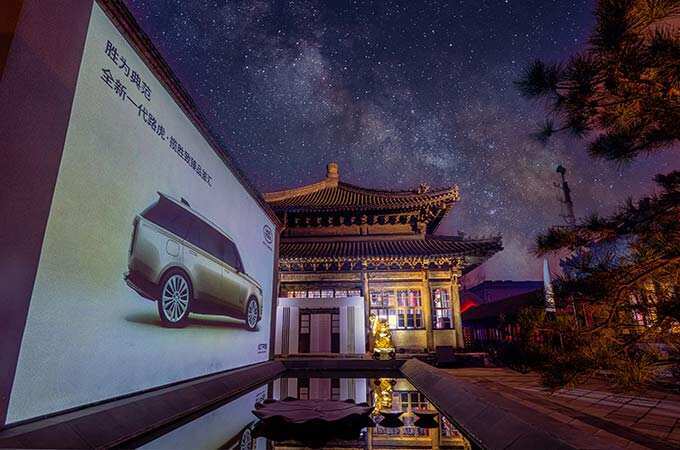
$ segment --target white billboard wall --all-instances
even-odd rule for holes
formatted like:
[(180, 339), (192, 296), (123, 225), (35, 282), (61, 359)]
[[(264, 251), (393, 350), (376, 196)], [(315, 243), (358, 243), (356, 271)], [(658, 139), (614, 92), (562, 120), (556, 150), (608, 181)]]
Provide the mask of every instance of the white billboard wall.
[[(95, 2), (91, 17), (58, 176), (9, 403), (7, 424), (186, 379), (267, 360), (271, 311), (274, 253), (271, 232), (276, 226), (209, 145)], [(262, 287), (262, 316), (254, 331), (247, 330), (243, 321), (224, 315), (192, 315), (183, 328), (163, 327), (155, 303), (144, 298), (125, 283), (134, 218), (159, 199), (158, 191), (176, 200), (185, 199), (194, 211), (210, 221), (234, 240), (243, 263), (243, 271)], [(176, 252), (168, 247), (158, 251)]]

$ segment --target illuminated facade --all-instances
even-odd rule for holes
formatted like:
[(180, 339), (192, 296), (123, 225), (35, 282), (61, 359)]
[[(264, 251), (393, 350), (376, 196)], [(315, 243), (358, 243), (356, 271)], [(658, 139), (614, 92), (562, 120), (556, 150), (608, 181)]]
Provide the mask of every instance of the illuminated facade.
[[(339, 316), (346, 298), (363, 298), (363, 308), (356, 309), (364, 316), (364, 329), (353, 331), (368, 334), (368, 317), (372, 314), (388, 321), (398, 351), (419, 352), (432, 351), (438, 346), (462, 347), (463, 343), (458, 280), (461, 275), (479, 265), (502, 248), (500, 237), (474, 239), (436, 234), (438, 226), (459, 197), (457, 186), (435, 191), (424, 185), (412, 191), (388, 191), (368, 189), (341, 182), (337, 164), (330, 163), (323, 181), (297, 188), (265, 194), (265, 198), (284, 224), (279, 253), (279, 298), (300, 299), (303, 307), (278, 311), (278, 317), (289, 320), (279, 332), (287, 344), (276, 348), (279, 354), (308, 353), (313, 346), (313, 353), (343, 353), (339, 346), (345, 327)], [(320, 308), (312, 308), (313, 299), (319, 299)], [(371, 348), (370, 339), (366, 338), (366, 347)], [(355, 349), (354, 353), (363, 353), (363, 349)], [(314, 330), (321, 334), (314, 337)]]

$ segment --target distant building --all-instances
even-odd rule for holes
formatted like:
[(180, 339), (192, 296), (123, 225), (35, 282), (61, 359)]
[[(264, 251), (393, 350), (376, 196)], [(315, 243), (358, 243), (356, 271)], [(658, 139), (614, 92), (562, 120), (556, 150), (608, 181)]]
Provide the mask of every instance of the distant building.
[(280, 282), (276, 321), (275, 353), (282, 355), (305, 353), (329, 353), (362, 354), (371, 347), (368, 338), (368, 316), (373, 314), (389, 323), (398, 350), (431, 351), (437, 346), (463, 346), (458, 280), (461, 275), (478, 266), (502, 248), (501, 237), (473, 239), (462, 236), (447, 236), (435, 234), (441, 221), (459, 198), (457, 186), (434, 191), (425, 185), (411, 191), (393, 191), (369, 189), (341, 182), (337, 164), (330, 163), (324, 180), (293, 189), (265, 194), (265, 198), (284, 224), (279, 253)]
[(461, 293), (464, 301), (467, 294), (470, 294), (470, 298), (477, 300), (481, 303), (490, 303), (505, 299), (510, 297), (537, 290), (543, 288), (543, 281), (516, 281), (504, 280), (494, 281), (486, 280), (470, 288), (463, 290)]
[(523, 308), (543, 302), (543, 281), (535, 281), (487, 280), (467, 289), (461, 291), (462, 319), (464, 331), (465, 347), (482, 347), (490, 343), (500, 341), (510, 341), (516, 338), (520, 331), (516, 321), (517, 315)]
[(465, 346), (469, 348), (482, 347), (492, 343), (512, 341), (516, 339), (520, 332), (520, 327), (517, 321), (518, 315), (523, 308), (534, 306), (540, 306), (544, 303), (543, 288), (534, 290), (493, 302), (467, 308), (462, 314), (462, 318), (464, 333)]

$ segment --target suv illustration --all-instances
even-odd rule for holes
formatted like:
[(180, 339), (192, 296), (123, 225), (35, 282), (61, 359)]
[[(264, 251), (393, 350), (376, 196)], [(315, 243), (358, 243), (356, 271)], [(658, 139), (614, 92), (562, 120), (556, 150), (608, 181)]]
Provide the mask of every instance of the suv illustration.
[(128, 265), (129, 271), (124, 278), (128, 285), (142, 296), (157, 302), (158, 311), (163, 324), (169, 327), (185, 327), (190, 312), (196, 313), (226, 315), (245, 320), (246, 329), (254, 331), (262, 315), (262, 289), (255, 279), (246, 274), (237, 248), (232, 239), (218, 227), (192, 209), (186, 200), (178, 201), (169, 196), (159, 192), (159, 200), (134, 218)]

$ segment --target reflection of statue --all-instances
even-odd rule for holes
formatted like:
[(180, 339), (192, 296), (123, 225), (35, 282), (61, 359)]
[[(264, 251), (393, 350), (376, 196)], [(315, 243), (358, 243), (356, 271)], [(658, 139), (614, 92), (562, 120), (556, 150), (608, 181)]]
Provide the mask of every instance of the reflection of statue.
[(377, 317), (372, 313), (369, 317), (369, 321), (371, 325), (373, 340), (373, 356), (377, 359), (395, 359), (395, 349), (393, 345), (391, 333), (388, 323), (384, 320)]
[(378, 414), (382, 409), (391, 410), (392, 406), (392, 399), (393, 387), (396, 382), (396, 380), (386, 378), (374, 379), (375, 387), (373, 391), (374, 407), (374, 414)]

